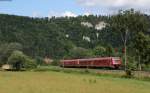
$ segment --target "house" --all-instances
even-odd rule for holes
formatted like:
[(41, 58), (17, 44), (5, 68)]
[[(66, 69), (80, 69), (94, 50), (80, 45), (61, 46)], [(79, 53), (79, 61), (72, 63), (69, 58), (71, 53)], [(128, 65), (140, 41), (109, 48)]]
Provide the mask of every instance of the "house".
[(11, 70), (13, 68), (12, 65), (7, 64), (3, 64), (5, 65), (2, 65), (2, 70)]

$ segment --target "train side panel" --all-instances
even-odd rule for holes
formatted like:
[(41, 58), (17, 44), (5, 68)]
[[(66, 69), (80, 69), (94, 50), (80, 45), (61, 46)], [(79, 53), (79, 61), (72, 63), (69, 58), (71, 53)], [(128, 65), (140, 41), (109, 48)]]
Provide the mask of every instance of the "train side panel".
[(60, 65), (66, 67), (106, 67), (115, 68), (119, 68), (121, 65), (121, 59), (117, 57), (110, 57), (106, 58), (97, 58), (85, 59), (81, 59), (67, 60), (62, 60)]
[(111, 63), (110, 59), (100, 59), (98, 60), (94, 60), (93, 65), (95, 67), (109, 67)]

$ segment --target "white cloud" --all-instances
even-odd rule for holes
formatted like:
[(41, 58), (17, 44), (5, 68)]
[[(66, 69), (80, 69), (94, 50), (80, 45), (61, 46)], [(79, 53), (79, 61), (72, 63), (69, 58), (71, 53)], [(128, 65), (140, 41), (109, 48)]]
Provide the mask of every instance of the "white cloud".
[(82, 15), (84, 15), (88, 16), (92, 14), (93, 13), (86, 12)]
[(77, 0), (78, 4), (83, 5), (81, 6), (92, 7), (104, 7), (109, 9), (113, 9), (118, 8), (116, 9), (121, 8), (131, 8), (142, 9), (140, 8), (145, 9), (150, 8), (149, 4), (150, 6), (150, 0)]
[(49, 18), (53, 17), (51, 16), (60, 17), (67, 17), (65, 16), (70, 17), (77, 17), (78, 15), (70, 11), (60, 12), (50, 11), (48, 15)]
[(54, 16), (57, 17), (61, 16), (60, 15), (58, 12), (50, 11), (49, 10), (48, 17), (50, 18)]
[(32, 17), (40, 17), (38, 18), (42, 17), (41, 13), (40, 13), (36, 11), (34, 11), (31, 16)]
[(76, 17), (78, 16), (74, 13), (70, 11), (65, 11), (62, 15), (63, 16), (72, 17)]

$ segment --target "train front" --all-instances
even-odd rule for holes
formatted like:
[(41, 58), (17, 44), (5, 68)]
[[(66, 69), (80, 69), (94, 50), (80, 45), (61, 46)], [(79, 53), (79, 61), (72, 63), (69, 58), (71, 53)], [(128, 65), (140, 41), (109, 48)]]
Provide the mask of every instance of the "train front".
[(112, 59), (112, 63), (115, 69), (116, 68), (117, 69), (121, 67), (122, 62), (120, 58), (118, 57), (113, 57)]

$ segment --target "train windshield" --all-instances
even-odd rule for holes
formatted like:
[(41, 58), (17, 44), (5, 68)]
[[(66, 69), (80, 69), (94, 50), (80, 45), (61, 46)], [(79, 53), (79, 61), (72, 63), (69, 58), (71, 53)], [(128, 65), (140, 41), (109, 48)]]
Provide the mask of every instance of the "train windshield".
[(113, 58), (113, 63), (116, 64), (120, 63), (120, 61), (121, 63), (120, 58)]

